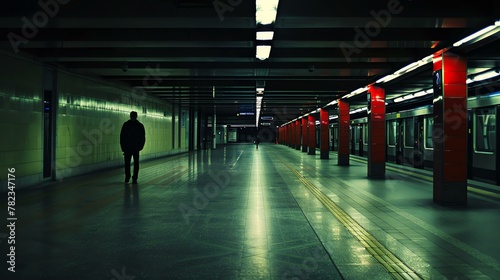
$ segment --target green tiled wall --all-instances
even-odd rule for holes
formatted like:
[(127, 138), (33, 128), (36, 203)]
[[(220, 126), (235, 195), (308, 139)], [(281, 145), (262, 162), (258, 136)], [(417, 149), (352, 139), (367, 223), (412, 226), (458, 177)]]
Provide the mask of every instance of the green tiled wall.
[[(173, 110), (172, 105), (150, 96), (145, 96), (132, 89), (113, 85), (97, 80), (62, 71), (57, 71), (57, 86), (58, 106), (56, 110), (55, 147), (56, 174), (58, 178), (79, 174), (105, 167), (118, 167), (122, 162), (122, 154), (119, 143), (119, 135), (122, 124), (129, 119), (129, 113), (133, 110), (138, 112), (138, 118), (146, 127), (146, 145), (141, 154), (141, 158), (151, 158), (181, 152), (187, 150), (187, 140), (182, 136), (180, 148), (172, 145)], [(0, 182), (7, 180), (7, 168), (16, 168), (16, 178), (23, 178), (31, 184), (42, 183), (43, 160), (43, 66), (35, 62), (5, 54), (0, 54), (0, 78), (0, 128), (2, 132), (0, 139), (0, 171)], [(185, 130), (189, 131), (187, 120)], [(189, 133), (183, 131), (183, 136)], [(0, 192), (6, 191), (3, 187)]]
[(66, 174), (73, 174), (72, 169), (104, 162), (121, 161), (122, 155), (119, 143), (119, 136), (122, 124), (129, 119), (130, 111), (138, 111), (138, 120), (144, 124), (146, 131), (146, 144), (141, 154), (142, 158), (151, 155), (159, 155), (171, 150), (172, 106), (157, 99), (136, 94), (130, 90), (110, 87), (97, 81), (65, 73), (58, 72), (59, 108), (57, 123), (57, 139), (56, 158), (59, 171)]
[(6, 56), (0, 56), (0, 64), (3, 65), (0, 69), (0, 117), (2, 121), (0, 123), (0, 131), (2, 131), (0, 138), (0, 175), (0, 181), (6, 180), (7, 174), (7, 168), (16, 168), (15, 176), (20, 177), (41, 174), (42, 170), (42, 102), (41, 98), (42, 90), (42, 67), (38, 65), (19, 59)]

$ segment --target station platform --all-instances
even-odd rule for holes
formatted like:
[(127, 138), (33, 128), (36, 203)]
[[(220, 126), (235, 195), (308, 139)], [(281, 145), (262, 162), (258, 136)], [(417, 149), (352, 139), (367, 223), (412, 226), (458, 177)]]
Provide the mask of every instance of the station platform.
[[(212, 150), (203, 150), (142, 162), (137, 185), (125, 184), (122, 168), (107, 170), (35, 187), (20, 189), (16, 192), (15, 272), (8, 271), (8, 227), (0, 230), (2, 265), (1, 279), (136, 279), (448, 279), (500, 279), (500, 201), (497, 190), (484, 184), (470, 185), (467, 208), (448, 208), (432, 203), (432, 183), (428, 171), (387, 164), (386, 179), (367, 179), (367, 167), (362, 158), (352, 157), (348, 167), (337, 166), (336, 152), (331, 152), (329, 161), (282, 145), (261, 144), (257, 150), (253, 144), (227, 144)], [(3, 199), (0, 204), (6, 210), (7, 200)]]

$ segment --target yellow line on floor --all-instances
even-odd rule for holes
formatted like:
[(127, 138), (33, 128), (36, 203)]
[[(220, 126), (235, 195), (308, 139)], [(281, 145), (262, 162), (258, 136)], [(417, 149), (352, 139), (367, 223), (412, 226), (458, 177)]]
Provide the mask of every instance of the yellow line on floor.
[[(430, 182), (433, 182), (433, 178), (430, 176), (420, 174), (410, 171), (402, 170), (394, 167), (388, 166), (386, 166), (386, 169), (399, 173), (415, 177), (426, 180)], [(477, 193), (482, 195), (500, 199), (500, 194), (470, 186), (467, 186), (467, 190), (471, 192)], [(367, 161), (359, 159), (353, 158), (351, 158), (352, 160), (363, 163), (367, 163)]]
[(415, 272), (414, 270), (409, 267), (382, 244), (350, 216), (337, 205), (326, 195), (320, 191), (317, 187), (307, 180), (292, 166), (283, 160), (282, 161), (289, 169), (316, 198), (345, 226), (353, 236), (357, 238), (362, 244), (386, 269), (394, 279), (424, 279)]

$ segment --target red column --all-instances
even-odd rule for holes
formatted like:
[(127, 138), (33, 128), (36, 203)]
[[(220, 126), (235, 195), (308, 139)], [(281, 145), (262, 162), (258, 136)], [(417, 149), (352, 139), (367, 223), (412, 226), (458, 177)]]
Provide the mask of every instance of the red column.
[(292, 125), (291, 123), (287, 125), (287, 146), (290, 147), (291, 147), (292, 143)]
[(285, 125), (284, 127), (284, 131), (283, 135), (285, 140), (284, 143), (287, 147), (288, 145), (288, 140), (289, 142), (288, 133), (288, 125)]
[(338, 110), (339, 118), (338, 116), (339, 124), (339, 130), (338, 128), (339, 133), (338, 154), (338, 165), (343, 166), (349, 166), (349, 157), (350, 155), (349, 150), (350, 128), (350, 123), (349, 104), (348, 102), (340, 99), (338, 101)]
[(308, 144), (307, 121), (306, 117), (304, 117), (301, 119), (302, 131), (302, 152), (307, 152)]
[(301, 122), (300, 120), (296, 120), (295, 122), (296, 130), (296, 140), (295, 138), (296, 143), (295, 148), (296, 150), (300, 150), (301, 144)]
[(328, 128), (329, 122), (329, 115), (328, 110), (322, 108), (321, 110), (320, 108), (320, 158), (323, 159), (329, 159), (329, 126)]
[(291, 148), (295, 149), (296, 141), (296, 129), (295, 122), (291, 122), (290, 124), (292, 132), (291, 137)]
[(310, 115), (308, 117), (308, 134), (309, 132), (308, 141), (309, 147), (308, 151), (308, 155), (315, 155), (316, 143), (316, 127), (315, 122), (316, 120), (314, 116)]
[(385, 157), (386, 153), (385, 132), (385, 90), (382, 88), (370, 85), (368, 88), (368, 177), (373, 178), (385, 178)]
[(288, 125), (285, 125), (283, 128), (283, 136), (285, 140), (283, 144), (285, 144), (285, 146), (288, 146)]
[(433, 199), (435, 203), (448, 206), (467, 206), (467, 200), (467, 88), (466, 81), (467, 75), (466, 58), (449, 52), (440, 53), (434, 54), (433, 84), (434, 92), (433, 106), (434, 122), (433, 132), (434, 150), (433, 189)]
[(289, 129), (288, 124), (284, 126), (284, 133), (285, 143), (284, 143), (287, 147), (289, 144)]

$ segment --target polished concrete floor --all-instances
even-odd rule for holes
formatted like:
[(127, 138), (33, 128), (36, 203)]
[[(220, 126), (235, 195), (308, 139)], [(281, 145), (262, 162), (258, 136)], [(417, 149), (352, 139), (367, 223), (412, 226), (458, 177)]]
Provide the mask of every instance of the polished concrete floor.
[[(351, 159), (350, 167), (338, 167), (335, 152), (326, 160), (281, 145), (261, 144), (258, 150), (250, 143), (220, 146), (215, 150), (206, 150), (142, 162), (138, 185), (124, 184), (123, 169), (108, 170), (39, 187), (18, 190), (16, 194), (15, 273), (7, 272), (8, 229), (0, 230), (2, 270), (0, 279), (104, 279), (108, 280), (177, 279), (500, 279), (500, 199), (469, 192), (467, 208), (457, 209), (443, 207), (432, 203), (432, 185), (421, 172), (403, 168), (388, 168), (386, 180), (369, 180), (366, 176), (367, 167), (362, 159)], [(2, 208), (7, 209), (7, 197), (3, 194)]]

